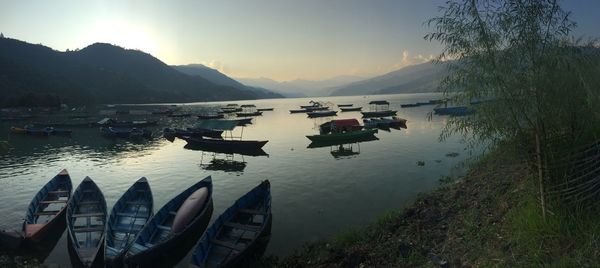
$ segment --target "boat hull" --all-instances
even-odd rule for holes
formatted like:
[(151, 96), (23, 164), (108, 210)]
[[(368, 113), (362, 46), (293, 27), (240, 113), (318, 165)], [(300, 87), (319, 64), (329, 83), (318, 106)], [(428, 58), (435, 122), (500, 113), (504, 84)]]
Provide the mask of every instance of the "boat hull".
[(362, 109), (362, 107), (352, 107), (350, 108), (340, 107), (340, 110), (343, 112), (359, 111), (363, 110)]
[(397, 114), (397, 111), (392, 110), (389, 110), (385, 111), (379, 111), (361, 112), (364, 118), (377, 117), (381, 117), (392, 116)]
[(208, 139), (188, 137), (183, 137), (183, 139), (187, 141), (190, 146), (209, 148), (219, 149), (224, 150), (234, 150), (249, 151), (258, 150), (262, 148), (268, 141), (253, 141), (235, 140), (213, 139)]
[(349, 141), (363, 138), (367, 137), (372, 136), (377, 133), (377, 129), (364, 129), (366, 130), (361, 130), (348, 132), (316, 135), (307, 136), (308, 139), (314, 142), (320, 142), (341, 141)]

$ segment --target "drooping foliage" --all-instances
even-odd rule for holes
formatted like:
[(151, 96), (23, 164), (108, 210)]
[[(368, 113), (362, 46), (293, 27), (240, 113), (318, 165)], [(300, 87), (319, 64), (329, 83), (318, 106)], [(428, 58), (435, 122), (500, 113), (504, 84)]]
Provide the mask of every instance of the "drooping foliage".
[[(441, 10), (441, 15), (432, 19), (428, 22), (433, 31), (424, 38), (439, 42), (445, 47), (438, 60), (452, 59), (451, 70), (440, 86), (454, 104), (469, 106), (477, 112), (467, 118), (450, 118), (442, 134), (442, 138), (457, 132), (463, 134), (472, 142), (511, 140), (523, 154), (528, 154), (532, 164), (539, 170), (541, 199), (544, 200), (544, 184), (557, 184), (552, 167), (560, 159), (577, 152), (572, 149), (584, 144), (588, 144), (600, 138), (599, 92), (600, 88), (600, 50), (594, 41), (583, 42), (572, 37), (571, 32), (577, 25), (570, 19), (570, 13), (563, 10), (557, 0), (449, 0)], [(600, 181), (600, 173), (595, 177)]]

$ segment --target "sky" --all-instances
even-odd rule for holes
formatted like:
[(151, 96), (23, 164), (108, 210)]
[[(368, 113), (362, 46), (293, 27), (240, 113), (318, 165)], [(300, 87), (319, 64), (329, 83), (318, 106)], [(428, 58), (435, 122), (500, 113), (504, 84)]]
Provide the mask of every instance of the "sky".
[[(429, 60), (441, 51), (441, 45), (422, 39), (430, 31), (424, 23), (427, 19), (438, 15), (438, 6), (444, 4), (443, 0), (226, 0), (219, 1), (187, 0), (160, 1), (156, 0), (105, 0), (101, 1), (71, 0), (34, 1), (30, 0), (0, 0), (0, 30), (5, 36), (51, 47), (57, 50), (80, 49), (96, 42), (104, 42), (147, 52), (170, 65), (201, 63), (233, 77), (253, 78), (264, 77), (280, 81), (299, 79), (320, 80), (342, 75), (351, 75), (367, 77), (377, 75)], [(600, 36), (600, 0), (563, 0), (563, 9), (573, 11), (573, 18), (578, 24), (575, 36)]]

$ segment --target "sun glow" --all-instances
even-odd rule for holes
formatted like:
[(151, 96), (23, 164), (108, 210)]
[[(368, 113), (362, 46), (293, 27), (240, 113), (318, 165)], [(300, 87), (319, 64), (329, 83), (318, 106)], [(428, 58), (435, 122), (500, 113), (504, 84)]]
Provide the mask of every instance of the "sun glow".
[(142, 26), (120, 21), (97, 21), (94, 28), (88, 33), (84, 39), (84, 46), (98, 42), (108, 43), (120, 46), (129, 49), (137, 49), (156, 56), (158, 52), (158, 44), (155, 40), (152, 33)]

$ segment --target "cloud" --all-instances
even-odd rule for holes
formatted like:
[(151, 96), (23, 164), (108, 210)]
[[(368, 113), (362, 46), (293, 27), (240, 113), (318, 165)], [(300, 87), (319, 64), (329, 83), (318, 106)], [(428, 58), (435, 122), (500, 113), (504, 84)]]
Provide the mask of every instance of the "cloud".
[(225, 64), (220, 61), (216, 60), (212, 60), (208, 61), (203, 61), (200, 63), (206, 66), (217, 70), (222, 73), (226, 74), (228, 72), (228, 68), (225, 65)]
[(431, 54), (427, 55), (419, 54), (415, 56), (411, 56), (411, 55), (408, 50), (403, 50), (402, 54), (402, 58), (399, 62), (392, 65), (390, 69), (392, 70), (396, 70), (407, 66), (412, 65), (423, 63), (433, 60), (436, 57)]

